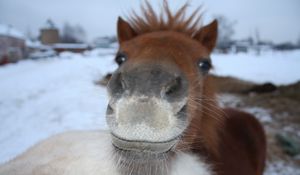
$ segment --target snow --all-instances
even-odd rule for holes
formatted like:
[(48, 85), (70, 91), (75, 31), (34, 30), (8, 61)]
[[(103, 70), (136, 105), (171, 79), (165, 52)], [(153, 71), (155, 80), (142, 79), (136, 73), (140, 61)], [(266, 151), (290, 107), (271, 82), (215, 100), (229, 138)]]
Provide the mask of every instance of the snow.
[(0, 24), (0, 35), (8, 36), (16, 38), (23, 39), (25, 38), (24, 34), (19, 31), (11, 26), (4, 24)]
[(246, 108), (243, 108), (244, 111), (252, 114), (262, 123), (270, 123), (272, 122), (271, 111), (268, 110), (260, 107), (250, 107)]
[[(106, 89), (94, 83), (108, 73), (116, 69), (116, 65), (113, 61), (116, 48), (109, 48), (107, 49), (97, 49), (80, 54), (65, 52), (56, 57), (36, 60), (24, 60), (14, 64), (10, 64), (0, 67), (0, 150), (0, 163), (8, 160), (21, 153), (37, 142), (54, 134), (69, 130), (83, 130), (106, 129), (105, 116), (107, 101)], [(226, 76), (228, 75), (237, 77), (246, 80), (258, 82), (262, 83), (268, 81), (278, 84), (286, 84), (298, 81), (300, 80), (300, 51), (292, 51), (294, 52), (276, 53), (266, 53), (260, 56), (249, 54), (212, 55), (212, 59), (215, 66), (214, 74)], [(257, 107), (245, 109), (252, 113), (263, 114), (258, 118), (263, 122), (272, 122), (267, 111)], [(267, 175), (276, 175), (282, 164), (270, 165)], [(235, 101), (238, 106), (239, 99), (227, 95), (222, 97), (223, 103)]]
[(42, 45), (40, 41), (33, 41), (29, 39), (26, 39), (25, 44), (26, 42), (26, 47), (33, 48), (37, 48), (38, 49), (46, 46)]
[(47, 49), (49, 50), (41, 51), (37, 51), (30, 53), (28, 57), (32, 59), (37, 59), (51, 57), (56, 56), (56, 52), (52, 49)]
[(0, 149), (6, 151), (0, 151), (0, 162), (6, 161), (17, 155), (35, 143), (51, 135), (68, 130), (84, 130), (106, 128), (105, 119), (105, 115), (107, 99), (105, 89), (95, 85), (94, 82), (100, 78), (107, 72), (115, 69), (115, 64), (112, 63), (111, 56), (102, 56), (100, 59), (95, 52), (84, 55), (66, 53), (58, 58), (41, 60), (35, 61), (29, 60), (1, 67), (0, 72), (0, 116), (1, 120), (0, 127)]
[(264, 175), (300, 175), (300, 168), (298, 167), (292, 166), (287, 163), (283, 161), (278, 161), (273, 163), (267, 162), (267, 164), (265, 170)]
[(300, 50), (294, 50), (296, 51), (284, 52), (266, 52), (260, 55), (240, 53), (241, 54), (234, 54), (222, 55), (216, 54), (212, 55), (212, 60), (214, 67), (213, 73), (217, 75), (227, 76), (231, 76), (239, 78), (245, 80), (260, 83), (271, 82), (277, 85), (284, 85), (294, 83), (300, 80)]
[[(270, 114), (271, 111), (257, 106), (253, 106), (249, 107), (246, 107), (242, 108), (242, 110), (252, 114), (263, 124), (270, 123), (272, 122), (272, 118)], [(219, 103), (219, 106), (222, 107), (240, 108), (242, 102), (240, 98), (235, 95), (226, 93), (222, 93), (224, 94), (219, 94), (217, 95), (217, 99)]]

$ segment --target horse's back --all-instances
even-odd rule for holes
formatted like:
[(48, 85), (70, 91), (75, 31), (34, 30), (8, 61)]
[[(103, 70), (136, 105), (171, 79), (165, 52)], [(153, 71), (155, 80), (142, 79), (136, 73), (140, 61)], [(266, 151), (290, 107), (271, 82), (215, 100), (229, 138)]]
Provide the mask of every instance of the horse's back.
[(0, 175), (37, 175), (70, 174), (74, 175), (87, 174), (92, 175), (97, 174), (116, 175), (118, 174), (114, 166), (112, 157), (111, 156), (111, 149), (109, 132), (101, 131), (74, 131), (53, 136), (43, 141), (31, 148), (21, 155), (5, 164), (0, 166)]
[(250, 114), (232, 109), (228, 108), (223, 110), (226, 114), (224, 126), (224, 130), (222, 130), (220, 144), (220, 159), (217, 167), (218, 175), (263, 175), (264, 164), (266, 156), (266, 143), (265, 134), (262, 125), (258, 122), (256, 118)]
[[(74, 131), (53, 136), (37, 144), (21, 155), (3, 165), (0, 165), (0, 175), (120, 175), (115, 162), (114, 158), (113, 148), (111, 144), (111, 139), (109, 131)], [(209, 166), (197, 156), (190, 153), (178, 152), (175, 159), (172, 162), (171, 168), (169, 171), (170, 175), (196, 175), (194, 174), (208, 175), (212, 174)]]

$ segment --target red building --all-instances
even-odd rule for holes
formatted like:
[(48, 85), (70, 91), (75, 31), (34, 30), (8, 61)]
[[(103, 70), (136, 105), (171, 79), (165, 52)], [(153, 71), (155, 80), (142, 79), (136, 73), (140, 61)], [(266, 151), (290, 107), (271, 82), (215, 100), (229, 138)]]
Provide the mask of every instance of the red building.
[(24, 58), (26, 53), (26, 49), (25, 38), (23, 34), (17, 30), (10, 26), (6, 25), (0, 24), (0, 65), (13, 62), (17, 62), (19, 60)]

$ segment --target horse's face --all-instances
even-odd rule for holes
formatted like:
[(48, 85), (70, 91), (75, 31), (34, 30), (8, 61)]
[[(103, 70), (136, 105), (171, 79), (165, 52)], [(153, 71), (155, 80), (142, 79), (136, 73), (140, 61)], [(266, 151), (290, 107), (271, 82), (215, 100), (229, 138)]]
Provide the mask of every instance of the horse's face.
[(192, 38), (178, 32), (166, 31), (154, 32), (140, 35), (136, 35), (128, 23), (119, 18), (118, 27), (118, 36), (120, 44), (120, 48), (116, 58), (119, 67), (114, 73), (108, 85), (108, 91), (110, 96), (110, 100), (107, 109), (107, 121), (111, 131), (114, 145), (118, 149), (136, 152), (145, 152), (162, 153), (171, 150), (176, 144), (179, 138), (188, 126), (191, 119), (189, 113), (191, 109), (191, 98), (196, 91), (201, 94), (204, 78), (211, 67), (209, 55), (215, 44), (217, 25), (215, 22), (203, 28)]

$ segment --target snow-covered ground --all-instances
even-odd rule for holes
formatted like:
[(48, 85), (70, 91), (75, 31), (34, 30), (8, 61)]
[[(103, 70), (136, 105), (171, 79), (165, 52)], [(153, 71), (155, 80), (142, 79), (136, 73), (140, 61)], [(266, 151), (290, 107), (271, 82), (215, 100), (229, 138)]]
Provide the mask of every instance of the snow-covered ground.
[(95, 51), (82, 55), (69, 53), (65, 53), (57, 58), (51, 58), (34, 61), (30, 60), (22, 61), (18, 63), (0, 67), (0, 132), (0, 162), (8, 160), (26, 149), (33, 144), (53, 134), (68, 130), (87, 129), (97, 129), (106, 127), (105, 120), (105, 113), (107, 98), (105, 89), (95, 85), (94, 82), (101, 78), (107, 72), (114, 70), (116, 66), (112, 60), (112, 56), (97, 56), (102, 51)]
[[(0, 163), (8, 160), (19, 154), (37, 142), (54, 134), (68, 130), (79, 130), (102, 129), (106, 128), (105, 119), (105, 115), (107, 100), (106, 92), (105, 88), (99, 86), (94, 83), (107, 73), (115, 69), (116, 65), (113, 61), (115, 49), (99, 49), (82, 54), (64, 53), (57, 57), (38, 60), (25, 60), (18, 63), (0, 67), (0, 158)], [(212, 57), (215, 68), (214, 73), (220, 75), (228, 75), (251, 81), (260, 82), (270, 81), (276, 84), (286, 84), (295, 82), (300, 80), (300, 51), (294, 51), (283, 53), (267, 53), (260, 56), (243, 54), (233, 55), (213, 55)]]
[(288, 52), (268, 52), (257, 55), (253, 53), (246, 54), (242, 53), (241, 54), (213, 55), (212, 60), (215, 68), (214, 73), (218, 75), (227, 76), (231, 76), (235, 77), (249, 81), (256, 82), (260, 83), (271, 82), (277, 85), (284, 85), (294, 83), (300, 80), (300, 50)]

